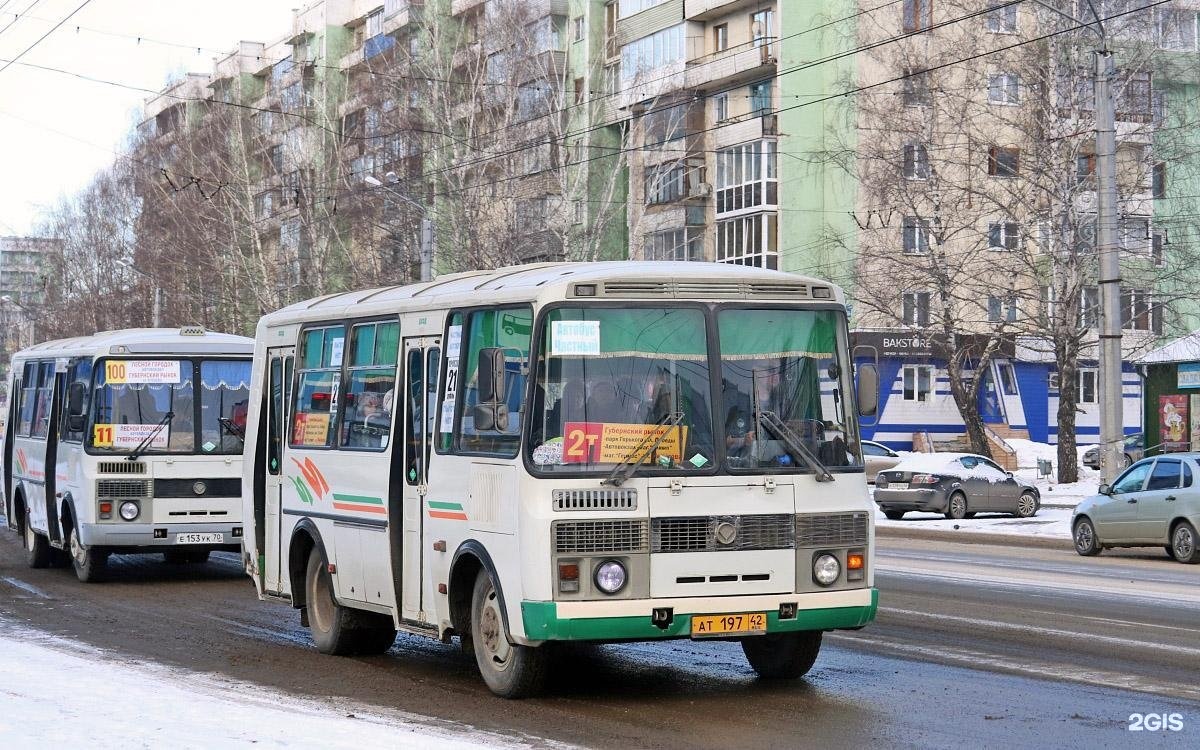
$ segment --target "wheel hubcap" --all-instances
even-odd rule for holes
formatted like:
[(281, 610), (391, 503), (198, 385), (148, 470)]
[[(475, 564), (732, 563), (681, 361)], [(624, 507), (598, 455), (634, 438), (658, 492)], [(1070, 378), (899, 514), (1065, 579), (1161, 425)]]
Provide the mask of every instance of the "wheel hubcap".
[(489, 590), (480, 614), (480, 633), (484, 647), (492, 663), (497, 669), (502, 670), (506, 668), (511, 654), (511, 647), (504, 632), (502, 617), (499, 611), (497, 598), (493, 589)]
[(1032, 515), (1034, 507), (1034, 501), (1032, 497), (1028, 495), (1023, 495), (1021, 498), (1018, 510), (1023, 515), (1027, 516)]
[(28, 551), (33, 552), (35, 545), (34, 533), (27, 518), (24, 528), (25, 543)]
[(1089, 524), (1083, 523), (1076, 528), (1076, 545), (1077, 549), (1082, 550), (1090, 549), (1093, 541), (1093, 533)]
[(1182, 526), (1175, 531), (1174, 546), (1177, 557), (1184, 558), (1188, 558), (1193, 553), (1195, 542), (1191, 530)]
[(87, 552), (86, 547), (79, 542), (77, 534), (73, 533), (70, 536), (70, 550), (74, 561), (81, 566), (86, 564)]
[(952, 511), (954, 515), (963, 515), (965, 512), (965, 503), (962, 498), (956, 496), (952, 501)]
[(333, 605), (329, 581), (319, 571), (315, 578), (311, 600), (310, 613), (316, 628), (326, 633), (331, 629)]

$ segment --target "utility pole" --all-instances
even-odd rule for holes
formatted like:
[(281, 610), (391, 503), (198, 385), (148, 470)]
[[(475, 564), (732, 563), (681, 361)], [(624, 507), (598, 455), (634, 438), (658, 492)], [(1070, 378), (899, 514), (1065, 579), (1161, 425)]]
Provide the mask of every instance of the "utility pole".
[(1101, 330), (1099, 336), (1101, 473), (1103, 482), (1113, 482), (1121, 465), (1123, 433), (1122, 341), (1122, 324), (1120, 308), (1120, 271), (1117, 226), (1119, 219), (1117, 208), (1115, 118), (1112, 84), (1114, 65), (1112, 52), (1103, 45), (1095, 53), (1094, 78), (1096, 125), (1096, 163), (1098, 194), (1097, 236), (1099, 261), (1099, 285), (1101, 308)]
[(420, 282), (427, 282), (432, 280), (433, 236), (433, 222), (428, 216), (422, 216), (421, 223), (420, 258)]

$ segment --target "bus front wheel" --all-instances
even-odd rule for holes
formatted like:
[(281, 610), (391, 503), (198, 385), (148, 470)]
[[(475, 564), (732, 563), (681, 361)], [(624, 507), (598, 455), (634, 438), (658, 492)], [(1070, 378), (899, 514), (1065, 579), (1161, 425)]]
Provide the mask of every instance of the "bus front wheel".
[(101, 581), (106, 571), (109, 553), (94, 546), (85, 546), (80, 541), (77, 529), (71, 528), (69, 532), (69, 540), (68, 547), (73, 568), (79, 581), (86, 583)]
[(765, 679), (796, 679), (808, 673), (818, 656), (822, 640), (822, 631), (803, 631), (799, 632), (769, 634), (744, 638), (742, 642), (743, 650), (750, 665), (759, 676)]
[(334, 655), (376, 655), (387, 651), (395, 641), (396, 632), (389, 617), (374, 613), (359, 611), (338, 604), (334, 595), (332, 578), (328, 570), (328, 565), (320, 551), (314, 548), (310, 554), (306, 571), (305, 600), (310, 631), (317, 648), (322, 653)]
[(549, 656), (548, 648), (527, 646), (513, 643), (509, 637), (500, 599), (495, 586), (487, 570), (481, 569), (477, 575), (473, 591), (471, 611), (471, 640), (478, 668), (489, 689), (500, 697), (515, 699), (533, 696), (541, 692), (546, 678)]

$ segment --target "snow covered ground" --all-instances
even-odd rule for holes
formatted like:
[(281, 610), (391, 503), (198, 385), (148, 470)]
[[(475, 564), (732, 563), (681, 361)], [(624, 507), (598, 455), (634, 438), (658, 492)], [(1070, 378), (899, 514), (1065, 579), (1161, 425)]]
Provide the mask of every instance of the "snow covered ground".
[[(971, 519), (955, 520), (946, 519), (942, 514), (910, 512), (900, 521), (889, 521), (880, 511), (876, 510), (876, 525), (882, 527), (897, 527), (915, 531), (924, 530), (954, 530), (965, 533), (979, 533), (1071, 539), (1070, 519), (1072, 510), (1083, 498), (1096, 493), (1099, 482), (1099, 472), (1080, 465), (1079, 470), (1080, 481), (1068, 484), (1060, 484), (1054, 481), (1054, 475), (1047, 479), (1039, 478), (1036, 467), (1038, 458), (1050, 460), (1057, 470), (1057, 446), (1020, 439), (1007, 440), (1017, 453), (1018, 467), (1015, 475), (1034, 484), (1041, 494), (1041, 508), (1035, 518), (1021, 519), (999, 514), (983, 514)], [(1078, 450), (1080, 458), (1089, 446), (1082, 446)]]
[(337, 749), (437, 747), (441, 750), (545, 746), (555, 744), (531, 738), (528, 742), (458, 724), (376, 707), (364, 711), (362, 706), (340, 706), (336, 702), (305, 699), (258, 686), (209, 675), (124, 660), (88, 646), (0, 621), (0, 748), (86, 747), (91, 748), (224, 748), (228, 747)]

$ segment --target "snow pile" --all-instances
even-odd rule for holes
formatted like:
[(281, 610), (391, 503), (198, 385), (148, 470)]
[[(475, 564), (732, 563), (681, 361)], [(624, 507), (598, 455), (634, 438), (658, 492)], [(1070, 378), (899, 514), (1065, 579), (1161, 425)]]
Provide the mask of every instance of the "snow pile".
[(0, 618), (0, 744), (5, 747), (174, 748), (247, 747), (336, 749), (437, 747), (441, 750), (543, 746), (551, 744), (539, 739), (525, 744), (511, 737), (480, 731), (464, 725), (373, 707), (339, 705), (330, 700), (303, 699), (260, 686), (143, 663), (124, 662), (84, 645), (13, 626)]
[(917, 512), (908, 512), (902, 520), (893, 521), (886, 518), (881, 511), (876, 510), (876, 527), (902, 528), (908, 531), (954, 531), (966, 534), (995, 534), (1068, 540), (1072, 538), (1070, 521), (1072, 512), (1070, 508), (1048, 508), (1044, 504), (1034, 517), (1026, 519), (1016, 518), (1010, 515), (982, 513), (970, 519), (954, 520), (945, 518), (944, 514)]
[(917, 473), (944, 473), (956, 459), (967, 454), (955, 453), (912, 453), (901, 461), (898, 465), (885, 471), (897, 471)]

